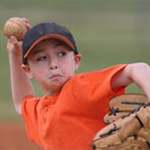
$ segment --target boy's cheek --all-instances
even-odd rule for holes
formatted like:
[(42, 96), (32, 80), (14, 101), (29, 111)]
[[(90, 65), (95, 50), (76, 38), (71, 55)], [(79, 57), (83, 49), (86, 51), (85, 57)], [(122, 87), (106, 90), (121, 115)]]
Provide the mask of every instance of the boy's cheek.
[(65, 73), (68, 78), (70, 78), (75, 75), (75, 70), (72, 68), (71, 67), (68, 71), (67, 69)]

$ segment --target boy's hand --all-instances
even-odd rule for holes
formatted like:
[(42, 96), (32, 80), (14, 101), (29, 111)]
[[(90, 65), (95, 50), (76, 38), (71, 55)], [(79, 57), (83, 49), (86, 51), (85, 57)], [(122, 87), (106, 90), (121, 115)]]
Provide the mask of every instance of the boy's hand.
[(7, 43), (7, 50), (9, 54), (13, 54), (15, 56), (21, 57), (22, 43), (22, 41), (18, 41), (15, 36), (11, 36)]

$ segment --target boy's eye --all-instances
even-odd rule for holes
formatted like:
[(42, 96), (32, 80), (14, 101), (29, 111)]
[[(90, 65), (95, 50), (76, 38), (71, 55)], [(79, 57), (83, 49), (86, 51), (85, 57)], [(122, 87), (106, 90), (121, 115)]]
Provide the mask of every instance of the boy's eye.
[(66, 52), (64, 51), (62, 51), (58, 53), (58, 56), (61, 57), (66, 55)]
[(38, 61), (42, 61), (46, 59), (48, 57), (44, 56), (42, 56), (36, 59)]

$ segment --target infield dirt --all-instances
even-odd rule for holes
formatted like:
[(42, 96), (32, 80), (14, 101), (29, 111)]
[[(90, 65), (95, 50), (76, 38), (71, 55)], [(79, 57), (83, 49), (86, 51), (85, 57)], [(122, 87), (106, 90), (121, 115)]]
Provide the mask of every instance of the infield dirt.
[(0, 150), (41, 150), (43, 149), (39, 147), (34, 143), (29, 141), (26, 134), (25, 128), (23, 124), (19, 124), (11, 123), (8, 124), (4, 123), (6, 124), (1, 124), (0, 129)]

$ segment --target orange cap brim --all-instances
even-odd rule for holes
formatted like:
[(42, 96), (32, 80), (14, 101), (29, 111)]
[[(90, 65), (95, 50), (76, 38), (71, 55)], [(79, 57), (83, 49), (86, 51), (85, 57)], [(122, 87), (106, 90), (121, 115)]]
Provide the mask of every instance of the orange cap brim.
[(28, 58), (27, 57), (34, 47), (43, 40), (48, 39), (56, 39), (60, 40), (64, 42), (73, 50), (75, 50), (75, 47), (72, 42), (62, 35), (58, 34), (48, 34), (46, 35), (45, 35), (41, 37), (32, 44), (30, 48), (29, 48), (27, 52), (24, 56), (24, 58)]

